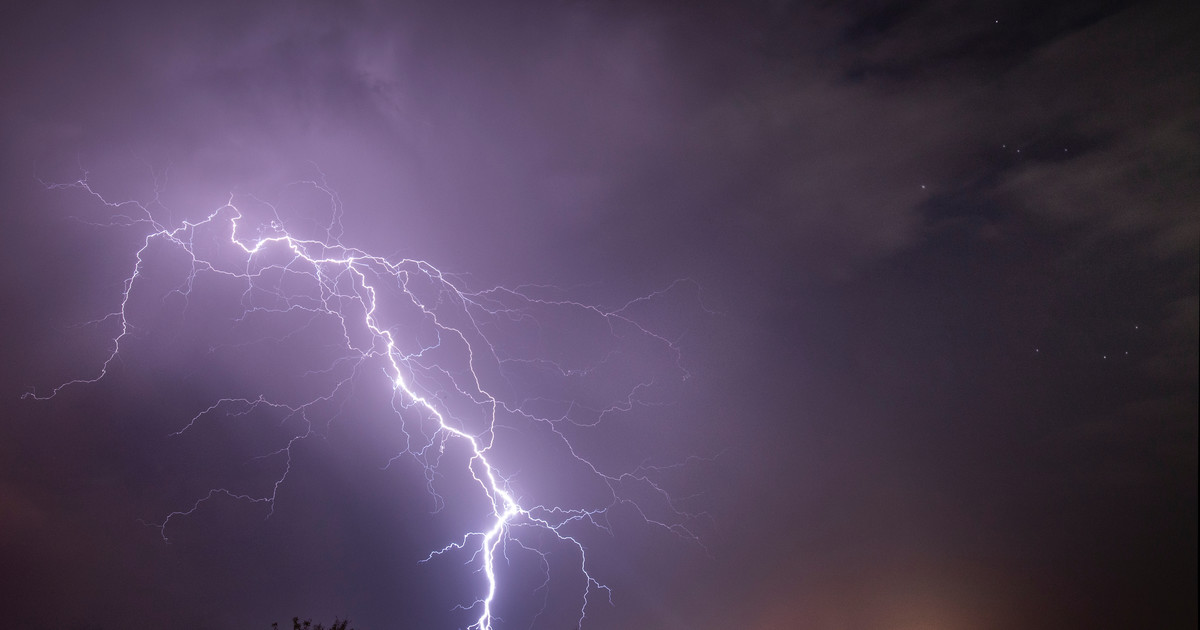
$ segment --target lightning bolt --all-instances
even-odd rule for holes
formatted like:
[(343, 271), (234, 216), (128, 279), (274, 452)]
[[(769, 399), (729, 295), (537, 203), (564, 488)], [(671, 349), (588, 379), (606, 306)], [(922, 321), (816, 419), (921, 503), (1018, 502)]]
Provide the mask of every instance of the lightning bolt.
[[(397, 419), (405, 447), (384, 468), (405, 455), (420, 463), (436, 510), (445, 505), (436, 481), (448, 445), (458, 444), (463, 466), (489, 507), (485, 528), (460, 534), (421, 562), (454, 552), (465, 552), (483, 575), (487, 586), (464, 608), (474, 619), (470, 629), (493, 630), (500, 621), (495, 609), (508, 547), (536, 554), (545, 578), (541, 591), (551, 579), (548, 557), (552, 545), (574, 553), (584, 585), (579, 595), (576, 627), (582, 627), (593, 598), (601, 595), (612, 603), (612, 590), (594, 576), (579, 526), (612, 532), (607, 515), (617, 505), (630, 507), (648, 523), (698, 543), (690, 524), (695, 517), (673, 500), (659, 479), (665, 468), (645, 464), (620, 472), (609, 471), (585, 455), (574, 436), (636, 406), (658, 404), (646, 395), (666, 373), (671, 379), (686, 379), (678, 341), (638, 321), (633, 311), (671, 291), (699, 289), (686, 279), (611, 309), (568, 298), (551, 286), (472, 288), (466, 277), (447, 273), (424, 260), (382, 257), (342, 244), (342, 205), (323, 177), (298, 183), (329, 197), (328, 218), (316, 223), (320, 238), (303, 238), (290, 232), (276, 206), (251, 196), (242, 205), (263, 212), (268, 219), (254, 226), (235, 196), (200, 219), (170, 223), (155, 215), (167, 214), (158, 199), (161, 183), (153, 200), (110, 202), (89, 184), (86, 170), (77, 181), (47, 187), (80, 190), (108, 208), (110, 215), (101, 226), (137, 229), (143, 234), (113, 311), (90, 323), (115, 328), (107, 355), (91, 375), (67, 381), (43, 393), (31, 390), (25, 396), (45, 401), (66, 388), (102, 381), (138, 330), (137, 297), (164, 252), (181, 255), (187, 270), (169, 294), (188, 301), (202, 279), (231, 283), (239, 289), (238, 323), (261, 317), (299, 317), (303, 323), (276, 340), (282, 342), (310, 328), (327, 336), (339, 355), (320, 369), (306, 372), (302, 378), (328, 376), (331, 383), (321, 393), (297, 400), (265, 395), (221, 397), (191, 417), (175, 436), (218, 414), (241, 416), (265, 411), (300, 420), (304, 429), (267, 457), (283, 458), (285, 466), (268, 493), (256, 494), (218, 488), (154, 524), (166, 541), (168, 526), (220, 496), (269, 506), (268, 517), (291, 468), (292, 445), (316, 432), (312, 422), (351, 396), (355, 377), (379, 371), (392, 387), (390, 413)], [(523, 495), (511, 457), (505, 460), (500, 434), (519, 434), (523, 425), (547, 430), (570, 464), (601, 484), (603, 499), (580, 505), (542, 504)], [(560, 320), (573, 317), (590, 327), (578, 335), (611, 346), (588, 361), (552, 349), (545, 317)], [(621, 389), (604, 392), (606, 404), (548, 395), (544, 383), (576, 382), (598, 372), (629, 372)], [(617, 358), (628, 351), (653, 368), (637, 371)], [(539, 382), (532, 394), (521, 396), (513, 379)], [(644, 508), (647, 497), (658, 504), (653, 512)]]

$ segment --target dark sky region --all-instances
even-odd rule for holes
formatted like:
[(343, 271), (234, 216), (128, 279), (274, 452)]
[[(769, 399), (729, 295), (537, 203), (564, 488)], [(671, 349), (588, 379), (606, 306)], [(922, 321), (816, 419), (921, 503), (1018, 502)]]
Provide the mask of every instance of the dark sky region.
[[(645, 311), (652, 324), (678, 340), (690, 379), (666, 386), (655, 405), (639, 405), (583, 446), (614, 461), (689, 462), (662, 478), (688, 511), (703, 547), (615, 512), (611, 533), (589, 538), (614, 604), (595, 602), (584, 628), (787, 629), (1195, 628), (1197, 624), (1197, 333), (1200, 236), (1200, 24), (1194, 2), (716, 2), (6, 2), (0, 12), (3, 364), (0, 374), (0, 619), (13, 628), (262, 628), (297, 615), (325, 621), (348, 616), (360, 630), (460, 628), (470, 622), (452, 608), (480, 586), (465, 558), (418, 562), (462, 532), (460, 504), (437, 513), (412, 462), (381, 470), (396, 448), (374, 402), (353, 397), (341, 418), (293, 448), (293, 467), (268, 520), (264, 506), (217, 499), (170, 525), (168, 545), (152, 525), (218, 486), (262, 488), (257, 457), (278, 447), (270, 421), (218, 423), (170, 437), (225, 386), (277, 388), (287, 351), (226, 374), (204, 349), (222, 329), (219, 294), (184, 311), (166, 296), (139, 301), (139, 335), (105, 379), (39, 402), (20, 397), (98, 370), (112, 327), (80, 325), (114, 310), (140, 228), (96, 227), (116, 212), (78, 190), (47, 188), (81, 176), (110, 199), (141, 199), (171, 222), (206, 215), (235, 193), (276, 203), (299, 226), (315, 224), (294, 181), (323, 176), (344, 209), (342, 242), (388, 256), (423, 258), (482, 285), (555, 285), (609, 307), (690, 278)], [(562, 571), (534, 628), (574, 627), (561, 613), (582, 583)], [(516, 602), (496, 628), (530, 627), (529, 609)], [(511, 588), (511, 603), (537, 595), (538, 579)], [(324, 343), (306, 329), (295, 353)]]

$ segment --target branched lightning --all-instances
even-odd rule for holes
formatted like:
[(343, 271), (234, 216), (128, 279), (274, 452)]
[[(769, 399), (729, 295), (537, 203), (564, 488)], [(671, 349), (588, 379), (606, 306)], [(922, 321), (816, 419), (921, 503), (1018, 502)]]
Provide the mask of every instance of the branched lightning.
[[(188, 269), (172, 292), (187, 301), (203, 277), (234, 284), (240, 292), (239, 320), (283, 313), (326, 324), (338, 355), (318, 371), (331, 377), (331, 385), (299, 401), (262, 395), (221, 397), (199, 411), (171, 435), (181, 435), (214, 415), (240, 416), (265, 411), (299, 420), (304, 429), (266, 457), (279, 457), (285, 465), (268, 492), (255, 494), (218, 487), (155, 524), (165, 540), (169, 525), (219, 496), (274, 507), (278, 491), (288, 478), (294, 444), (314, 433), (314, 416), (331, 417), (326, 408), (344, 403), (357, 376), (381, 370), (392, 389), (390, 409), (403, 435), (404, 449), (394, 457), (410, 456), (423, 467), (427, 485), (438, 509), (445, 503), (436, 482), (449, 443), (456, 443), (470, 478), (490, 507), (486, 528), (455, 535), (450, 542), (424, 560), (462, 551), (485, 577), (486, 585), (464, 609), (472, 612), (474, 630), (493, 630), (498, 622), (496, 602), (503, 576), (500, 567), (510, 548), (535, 555), (545, 575), (542, 591), (551, 580), (547, 545), (557, 545), (574, 554), (585, 585), (579, 596), (577, 626), (582, 626), (591, 600), (600, 594), (611, 602), (611, 589), (595, 578), (578, 525), (609, 530), (608, 513), (619, 504), (632, 509), (648, 523), (695, 541), (690, 515), (673, 500), (656, 476), (665, 469), (647, 464), (614, 473), (584, 454), (571, 436), (636, 406), (655, 404), (645, 394), (662, 375), (633, 375), (616, 396), (606, 392), (607, 403), (581, 402), (566, 395), (558, 400), (540, 392), (521, 397), (511, 375), (549, 374), (558, 379), (577, 379), (603, 367), (627, 344), (636, 343), (640, 352), (653, 353), (673, 378), (687, 379), (676, 340), (639, 322), (632, 313), (640, 305), (691, 283), (684, 280), (611, 309), (567, 298), (545, 286), (471, 288), (466, 278), (444, 272), (427, 261), (407, 258), (393, 260), (342, 244), (342, 204), (321, 178), (303, 183), (330, 198), (330, 216), (317, 230), (320, 238), (303, 238), (290, 233), (274, 205), (249, 197), (256, 208), (265, 207), (270, 219), (254, 226), (234, 197), (196, 221), (163, 222), (158, 200), (111, 202), (89, 185), (86, 173), (77, 181), (50, 187), (78, 189), (107, 207), (110, 215), (101, 225), (144, 230), (114, 310), (91, 323), (115, 328), (107, 355), (89, 376), (69, 380), (43, 393), (32, 391), (25, 396), (48, 400), (67, 388), (104, 380), (138, 328), (135, 299), (158, 247), (182, 254)], [(499, 433), (519, 431), (513, 421), (547, 429), (567, 458), (605, 488), (602, 499), (582, 506), (542, 504), (523, 497), (516, 470), (505, 470), (497, 453)], [(538, 354), (536, 338), (543, 313), (577, 316), (604, 327), (612, 347), (590, 362)], [(496, 340), (516, 330), (536, 341), (505, 345)], [(653, 514), (643, 507), (647, 496), (659, 504)], [(304, 323), (276, 340), (282, 341), (309, 325)], [(529, 530), (541, 532), (537, 537), (522, 537)]]

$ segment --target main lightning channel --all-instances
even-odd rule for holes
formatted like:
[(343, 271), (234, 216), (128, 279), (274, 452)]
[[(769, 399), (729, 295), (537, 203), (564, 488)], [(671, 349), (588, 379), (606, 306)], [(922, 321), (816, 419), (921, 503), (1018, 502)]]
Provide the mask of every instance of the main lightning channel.
[[(681, 509), (654, 476), (663, 469), (645, 464), (627, 472), (607, 472), (579, 453), (559, 424), (565, 421), (585, 428), (642, 403), (638, 396), (655, 383), (643, 379), (607, 408), (592, 409), (586, 420), (570, 418), (570, 409), (557, 418), (526, 410), (520, 401), (508, 402), (491, 393), (478, 373), (477, 353), (485, 353), (492, 364), (519, 363), (537, 364), (570, 375), (587, 370), (556, 365), (552, 360), (501, 356), (485, 333), (478, 315), (516, 320), (531, 316), (522, 307), (565, 308), (602, 319), (616, 338), (625, 331), (661, 348), (680, 378), (687, 378), (676, 342), (633, 319), (630, 309), (688, 280), (611, 309), (572, 300), (535, 297), (521, 290), (499, 287), (471, 291), (427, 261), (406, 258), (396, 261), (341, 244), (341, 204), (323, 180), (302, 182), (329, 196), (333, 203), (325, 239), (302, 239), (288, 232), (275, 207), (255, 199), (269, 209), (274, 219), (251, 236), (233, 196), (201, 220), (165, 225), (153, 215), (154, 202), (110, 202), (90, 187), (86, 175), (77, 181), (51, 187), (80, 189), (114, 212), (104, 226), (148, 227), (134, 256), (133, 269), (123, 281), (118, 308), (93, 323), (118, 322), (119, 329), (103, 362), (92, 376), (66, 381), (44, 394), (29, 392), (26, 397), (50, 399), (67, 387), (98, 382), (108, 374), (134, 330), (132, 297), (149, 264), (151, 248), (160, 242), (186, 254), (190, 272), (174, 292), (188, 299), (200, 274), (211, 274), (242, 282), (244, 313), (300, 311), (337, 320), (341, 330), (340, 344), (354, 363), (381, 358), (392, 388), (395, 413), (412, 410), (434, 422), (433, 434), (417, 447), (409, 431), (402, 426), (409, 452), (425, 467), (429, 489), (441, 504), (432, 478), (449, 439), (467, 445), (467, 470), (490, 504), (490, 524), (430, 553), (426, 561), (451, 551), (466, 550), (478, 561), (487, 584), (483, 593), (463, 609), (477, 611), (471, 630), (494, 630), (499, 577), (496, 564), (508, 540), (538, 555), (548, 584), (550, 578), (546, 552), (513, 538), (514, 528), (537, 528), (574, 551), (585, 583), (578, 610), (577, 628), (583, 625), (592, 595), (603, 591), (611, 603), (611, 589), (592, 576), (586, 547), (567, 525), (582, 523), (605, 529), (608, 510), (619, 504), (633, 508), (646, 522), (693, 541), (698, 540), (687, 524), (694, 516)], [(545, 426), (556, 436), (571, 458), (608, 486), (608, 499), (590, 508), (524, 504), (489, 455), (495, 445), (499, 412)], [(384, 288), (401, 292), (438, 333), (438, 343), (411, 353), (400, 348), (391, 328), (381, 322), (379, 291)], [(324, 394), (298, 403), (257, 398), (222, 398), (193, 417), (176, 435), (213, 414), (241, 415), (266, 406), (291, 415), (305, 416), (320, 403), (331, 400), (352, 376), (348, 376)], [(426, 372), (439, 376), (439, 382), (484, 411), (483, 428), (472, 429), (466, 419), (455, 416), (437, 394), (417, 383)], [(172, 519), (188, 516), (217, 495), (274, 506), (275, 494), (288, 475), (285, 470), (267, 496), (255, 496), (222, 488), (212, 490), (186, 510), (173, 512), (157, 524), (164, 536)], [(422, 355), (445, 342), (447, 336), (466, 349), (465, 374), (455, 374), (435, 361), (422, 363)], [(226, 233), (240, 260), (236, 265), (204, 254), (197, 237), (213, 231)], [(663, 503), (665, 516), (651, 517), (627, 489), (631, 484)], [(313, 291), (288, 293), (280, 286), (266, 286), (269, 274), (312, 282)], [(436, 304), (418, 296), (417, 278), (436, 289)], [(302, 434), (281, 449), (290, 471), (292, 445)], [(264, 306), (253, 301), (260, 292), (274, 300)], [(449, 317), (444, 313), (447, 303), (456, 307)]]

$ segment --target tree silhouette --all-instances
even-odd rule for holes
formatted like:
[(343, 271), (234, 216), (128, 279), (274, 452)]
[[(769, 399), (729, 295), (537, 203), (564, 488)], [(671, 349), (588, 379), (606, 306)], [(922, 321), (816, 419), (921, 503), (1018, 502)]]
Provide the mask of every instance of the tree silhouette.
[[(293, 617), (293, 630), (327, 630), (322, 624), (313, 625), (311, 620), (306, 620), (302, 622), (298, 617)], [(348, 627), (349, 620), (340, 620), (336, 618), (328, 630), (355, 630)], [(275, 621), (272, 625), (272, 630), (279, 630), (279, 624)]]

